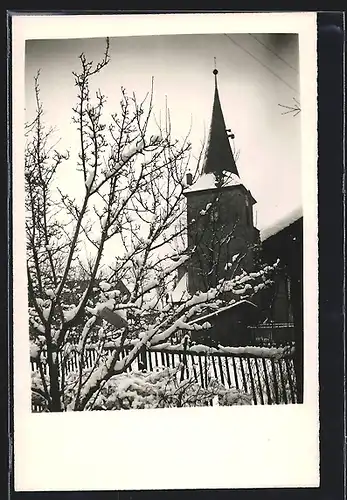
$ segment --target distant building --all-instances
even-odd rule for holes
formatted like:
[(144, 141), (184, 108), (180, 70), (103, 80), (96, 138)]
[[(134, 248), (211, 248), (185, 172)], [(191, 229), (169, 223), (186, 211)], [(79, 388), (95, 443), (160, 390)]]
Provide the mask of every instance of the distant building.
[[(248, 272), (252, 271), (259, 261), (271, 264), (280, 258), (280, 266), (273, 286), (263, 292), (256, 294), (251, 301), (240, 301), (231, 307), (196, 320), (208, 320), (213, 326), (206, 334), (205, 343), (221, 343), (225, 345), (242, 345), (261, 342), (287, 342), (302, 339), (302, 323), (301, 319), (302, 307), (302, 266), (300, 254), (302, 250), (302, 209), (295, 210), (276, 224), (266, 228), (260, 233), (254, 224), (253, 207), (256, 201), (240, 178), (230, 141), (234, 137), (230, 130), (226, 128), (219, 96), (217, 80), (217, 70), (214, 70), (215, 86), (212, 116), (205, 156), (200, 177), (192, 184), (191, 174), (187, 175), (187, 188), (184, 193), (187, 199), (188, 250), (195, 248), (192, 258), (178, 270), (177, 283), (170, 300), (177, 303), (182, 302), (199, 290), (204, 291), (216, 285), (220, 279), (238, 272), (237, 266)], [(202, 336), (198, 341), (204, 341)]]
[[(216, 286), (219, 280), (237, 274), (238, 268), (250, 272), (254, 267), (254, 251), (260, 240), (258, 229), (254, 226), (253, 207), (256, 201), (240, 178), (230, 141), (234, 136), (226, 127), (219, 96), (217, 78), (218, 71), (214, 69), (215, 85), (212, 115), (207, 146), (200, 177), (192, 184), (191, 174), (187, 175), (187, 188), (184, 192), (187, 202), (188, 251), (195, 249), (189, 261), (178, 270), (178, 283), (172, 294), (172, 302), (182, 302), (190, 295)], [(254, 304), (248, 301), (240, 301), (239, 304), (211, 316), (213, 327), (209, 334), (217, 341), (223, 341), (224, 345), (232, 343), (239, 345), (246, 339), (246, 317), (250, 322), (254, 312)], [(232, 324), (233, 336), (227, 329)]]
[(261, 232), (261, 240), (262, 256), (265, 261), (272, 261), (278, 258), (281, 264), (277, 277), (273, 286), (263, 294), (259, 294), (258, 313), (257, 317), (258, 321), (253, 329), (258, 337), (264, 335), (277, 343), (291, 340), (295, 342), (295, 369), (297, 381), (298, 402), (303, 402), (303, 351), (304, 347), (303, 320), (303, 213), (300, 206), (274, 224)]
[[(261, 294), (259, 302), (259, 320), (262, 324), (263, 332), (269, 331), (267, 336), (276, 340), (288, 339), (294, 340), (294, 325), (296, 317), (296, 310), (295, 301), (298, 296), (301, 304), (302, 292), (301, 288), (302, 282), (302, 259), (303, 237), (303, 219), (302, 208), (299, 207), (280, 219), (274, 224), (265, 228), (260, 232), (261, 248), (261, 257), (264, 262), (272, 262), (279, 258), (280, 264), (274, 285)], [(286, 334), (280, 333), (285, 328)]]

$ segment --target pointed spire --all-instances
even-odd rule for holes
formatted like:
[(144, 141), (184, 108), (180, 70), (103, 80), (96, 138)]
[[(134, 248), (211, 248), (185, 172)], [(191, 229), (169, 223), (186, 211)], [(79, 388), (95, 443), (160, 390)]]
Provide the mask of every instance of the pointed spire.
[(211, 123), (203, 168), (203, 173), (209, 173), (213, 172), (220, 175), (224, 169), (224, 171), (228, 171), (239, 176), (233, 153), (231, 149), (220, 102), (218, 90), (218, 84), (217, 79), (218, 71), (216, 68), (216, 58), (215, 61), (215, 68), (213, 72), (215, 79), (215, 89)]

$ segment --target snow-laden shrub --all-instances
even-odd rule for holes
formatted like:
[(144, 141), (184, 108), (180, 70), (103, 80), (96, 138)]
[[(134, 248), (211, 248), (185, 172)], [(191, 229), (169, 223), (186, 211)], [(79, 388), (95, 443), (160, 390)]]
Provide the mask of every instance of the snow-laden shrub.
[(185, 407), (206, 406), (216, 397), (218, 397), (218, 403), (225, 406), (251, 404), (251, 397), (235, 388), (227, 389), (215, 379), (210, 379), (208, 386), (204, 388), (192, 378), (181, 380), (181, 366), (174, 368), (158, 368), (155, 372), (137, 371), (112, 377), (104, 386), (95, 400), (92, 404), (93, 409), (106, 410), (153, 408), (164, 408)]
[[(85, 409), (90, 410), (108, 410), (164, 408), (204, 406), (211, 404), (217, 397), (219, 406), (250, 405), (252, 401), (251, 396), (235, 388), (227, 388), (211, 377), (208, 386), (204, 388), (192, 378), (181, 380), (182, 366), (174, 368), (158, 368), (154, 371), (134, 371), (117, 375), (108, 380), (102, 387), (96, 397), (92, 399)], [(73, 410), (71, 404), (74, 400), (79, 377), (76, 372), (71, 372), (67, 377), (64, 398), (64, 405), (66, 410)], [(42, 390), (41, 379), (35, 371), (32, 375), (33, 404), (40, 405), (44, 408), (47, 406), (40, 394)], [(84, 377), (88, 378), (89, 374), (85, 372)], [(48, 378), (46, 382), (49, 385)]]

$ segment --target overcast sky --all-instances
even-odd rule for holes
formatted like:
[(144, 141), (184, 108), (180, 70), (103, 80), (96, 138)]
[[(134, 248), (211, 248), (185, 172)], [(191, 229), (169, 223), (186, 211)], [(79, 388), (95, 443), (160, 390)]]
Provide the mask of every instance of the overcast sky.
[[(110, 63), (94, 83), (108, 96), (107, 112), (117, 111), (120, 98), (120, 87), (124, 86), (130, 95), (134, 90), (140, 100), (149, 91), (152, 75), (154, 79), (154, 112), (157, 117), (164, 114), (166, 95), (171, 114), (173, 136), (180, 138), (186, 134), (192, 124), (190, 139), (197, 154), (204, 134), (208, 132), (212, 109), (214, 86), (214, 56), (217, 60), (218, 80), (221, 103), (227, 127), (235, 133), (236, 148), (241, 151), (237, 164), (240, 176), (257, 201), (256, 208), (257, 228), (262, 229), (301, 204), (300, 125), (300, 115), (282, 115), (283, 110), (278, 104), (290, 105), (294, 103), (293, 98), (299, 100), (299, 56), (297, 35), (205, 34), (201, 35), (132, 36), (110, 39)], [(39, 67), (41, 71), (40, 82), (41, 96), (46, 112), (46, 122), (58, 128), (62, 148), (69, 147), (73, 152), (78, 143), (77, 131), (71, 120), (72, 108), (76, 101), (76, 89), (71, 72), (79, 68), (78, 56), (83, 50), (89, 60), (98, 61), (104, 51), (105, 39), (28, 40), (26, 44), (26, 117), (29, 121), (34, 115), (33, 79)], [(74, 153), (70, 162), (62, 168), (60, 180), (61, 187), (72, 193), (82, 184), (74, 169)]]

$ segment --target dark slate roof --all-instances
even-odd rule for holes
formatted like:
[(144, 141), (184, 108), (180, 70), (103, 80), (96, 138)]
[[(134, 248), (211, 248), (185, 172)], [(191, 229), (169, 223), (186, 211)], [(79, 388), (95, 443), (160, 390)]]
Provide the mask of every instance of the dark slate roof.
[(230, 145), (220, 101), (218, 90), (216, 72), (215, 74), (215, 89), (212, 116), (208, 140), (202, 172), (206, 174), (213, 172), (221, 175), (223, 171), (228, 171), (238, 176), (239, 176), (233, 153)]

